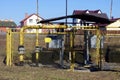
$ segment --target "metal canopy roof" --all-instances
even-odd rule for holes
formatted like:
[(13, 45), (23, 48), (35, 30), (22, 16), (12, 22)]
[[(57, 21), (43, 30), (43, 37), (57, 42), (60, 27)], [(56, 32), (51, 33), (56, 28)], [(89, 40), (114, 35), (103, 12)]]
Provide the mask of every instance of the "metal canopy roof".
[(75, 18), (84, 20), (98, 23), (107, 24), (111, 23), (111, 21), (110, 21), (105, 13), (100, 14), (90, 13), (91, 14), (86, 13), (82, 13), (80, 14), (76, 14), (72, 15), (64, 16), (53, 18), (43, 20), (37, 23), (49, 23), (49, 22), (63, 19), (70, 18)]

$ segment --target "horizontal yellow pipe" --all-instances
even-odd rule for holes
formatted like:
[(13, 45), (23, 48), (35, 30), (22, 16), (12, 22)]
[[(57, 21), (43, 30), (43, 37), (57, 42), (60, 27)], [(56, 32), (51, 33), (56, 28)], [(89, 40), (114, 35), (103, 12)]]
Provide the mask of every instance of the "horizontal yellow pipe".
[(62, 28), (66, 29), (68, 27), (65, 25), (41, 25), (43, 26), (37, 25), (39, 26), (23, 26), (24, 31), (26, 29), (57, 29)]
[[(43, 33), (38, 33), (41, 35), (54, 34), (60, 34), (63, 35), (68, 33), (66, 32), (54, 32), (52, 33), (47, 32)], [(36, 32), (29, 33), (23, 32), (23, 34), (36, 34)], [(14, 34), (20, 34), (20, 32), (11, 32)]]

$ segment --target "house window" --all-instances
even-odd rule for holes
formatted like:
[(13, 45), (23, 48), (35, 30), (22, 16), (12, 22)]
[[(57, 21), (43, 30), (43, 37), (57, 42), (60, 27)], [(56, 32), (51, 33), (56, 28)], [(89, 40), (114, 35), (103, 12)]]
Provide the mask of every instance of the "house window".
[(99, 11), (98, 14), (101, 14), (103, 12)]
[(32, 23), (33, 21), (33, 19), (29, 19), (29, 23)]
[(36, 19), (36, 22), (39, 22), (39, 19)]

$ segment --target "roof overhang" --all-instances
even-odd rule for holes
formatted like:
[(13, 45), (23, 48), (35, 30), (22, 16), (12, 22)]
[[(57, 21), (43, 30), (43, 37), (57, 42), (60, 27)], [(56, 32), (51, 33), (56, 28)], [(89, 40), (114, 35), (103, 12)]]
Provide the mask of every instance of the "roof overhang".
[(48, 23), (52, 21), (63, 20), (61, 19), (72, 18), (80, 19), (84, 20), (98, 23), (107, 24), (111, 23), (111, 22), (108, 18), (106, 14), (102, 13), (103, 14), (91, 14), (83, 13), (85, 14), (81, 13), (83, 14), (76, 14), (72, 15), (64, 16), (53, 18), (43, 20), (37, 23)]

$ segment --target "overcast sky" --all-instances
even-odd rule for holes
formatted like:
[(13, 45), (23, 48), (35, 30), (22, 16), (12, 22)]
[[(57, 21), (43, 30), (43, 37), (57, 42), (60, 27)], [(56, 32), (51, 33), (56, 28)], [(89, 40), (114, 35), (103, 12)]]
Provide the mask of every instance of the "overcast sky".
[[(0, 3), (0, 19), (2, 20), (6, 19), (10, 19), (14, 20), (18, 25), (19, 23), (23, 18), (24, 20), (24, 17), (25, 13), (32, 14), (32, 13), (36, 13), (36, 0), (1, 0)], [(87, 10), (85, 9), (93, 10), (100, 9), (103, 13), (107, 13), (108, 17), (110, 16), (110, 1), (112, 0), (68, 0), (68, 14), (72, 14), (73, 10)], [(39, 0), (39, 14), (42, 18), (46, 19), (54, 17), (64, 16), (65, 14), (65, 4), (66, 0)], [(120, 17), (120, 0), (113, 0), (113, 10), (112, 14), (116, 19), (116, 17)]]

